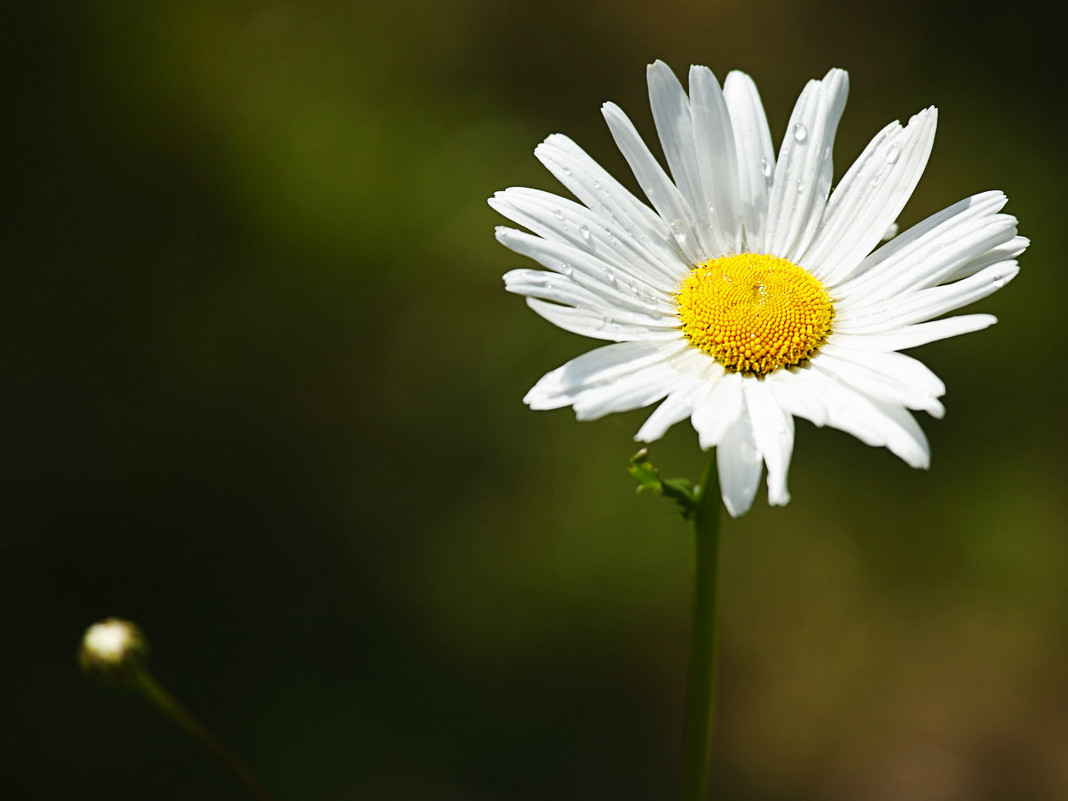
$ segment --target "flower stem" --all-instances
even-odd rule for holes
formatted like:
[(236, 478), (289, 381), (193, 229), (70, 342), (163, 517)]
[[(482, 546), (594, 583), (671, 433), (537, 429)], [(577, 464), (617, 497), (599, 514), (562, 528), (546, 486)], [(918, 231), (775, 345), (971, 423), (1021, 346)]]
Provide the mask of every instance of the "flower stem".
[(713, 451), (699, 485), (693, 519), (695, 532), (695, 575), (692, 617), (692, 634), (685, 718), (683, 764), (683, 801), (706, 801), (713, 727), (717, 626), (717, 591), (720, 500), (716, 455)]
[(272, 797), (251, 772), (229, 749), (198, 721), (164, 688), (160, 685), (142, 665), (135, 665), (130, 676), (135, 687), (142, 692), (147, 699), (196, 739), (224, 765), (232, 772), (252, 797), (259, 801), (272, 801)]

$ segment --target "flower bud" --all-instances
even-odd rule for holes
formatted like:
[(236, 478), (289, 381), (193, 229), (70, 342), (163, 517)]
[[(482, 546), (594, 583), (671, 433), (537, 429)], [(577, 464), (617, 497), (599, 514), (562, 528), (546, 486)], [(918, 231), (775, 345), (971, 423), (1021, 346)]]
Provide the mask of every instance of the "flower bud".
[(89, 627), (84, 635), (79, 653), (79, 663), (84, 671), (110, 677), (123, 677), (142, 664), (143, 659), (147, 656), (147, 644), (139, 627), (130, 622), (116, 618), (110, 618)]

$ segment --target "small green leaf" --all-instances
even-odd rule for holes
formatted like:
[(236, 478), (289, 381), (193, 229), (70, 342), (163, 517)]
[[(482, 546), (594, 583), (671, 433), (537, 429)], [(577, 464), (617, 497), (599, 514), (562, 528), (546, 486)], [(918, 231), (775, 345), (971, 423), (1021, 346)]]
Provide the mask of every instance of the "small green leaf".
[(693, 514), (696, 504), (695, 488), (691, 481), (684, 478), (662, 479), (648, 457), (648, 450), (644, 448), (632, 456), (628, 471), (638, 483), (637, 492), (649, 491), (674, 501), (685, 519), (689, 519)]

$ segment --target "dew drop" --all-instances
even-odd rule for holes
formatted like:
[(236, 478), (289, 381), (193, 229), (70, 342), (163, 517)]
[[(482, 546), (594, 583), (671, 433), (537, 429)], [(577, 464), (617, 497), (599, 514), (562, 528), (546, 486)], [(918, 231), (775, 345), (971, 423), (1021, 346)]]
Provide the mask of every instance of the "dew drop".
[(559, 267), (558, 272), (565, 276), (571, 276), (573, 272), (573, 269), (571, 265), (565, 262), (561, 262)]
[(677, 218), (670, 221), (669, 226), (672, 234), (677, 243), (681, 246), (685, 246), (687, 238), (686, 224), (680, 219)]
[(565, 166), (561, 168), (561, 169), (564, 174), (569, 176), (572, 175), (572, 170), (569, 166)]
[(560, 221), (564, 221), (564, 214), (561, 209), (557, 208), (552, 213), (555, 218)]
[(893, 164), (897, 162), (900, 156), (900, 149), (899, 145), (895, 143), (890, 146), (887, 151), (886, 157), (887, 163)]
[(804, 181), (799, 179), (797, 182), (797, 190), (799, 194), (805, 191), (805, 186)]
[(766, 179), (770, 179), (773, 171), (773, 166), (771, 161), (766, 158), (762, 158), (760, 164), (761, 172)]
[(599, 190), (601, 189), (601, 185), (599, 181), (595, 181), (593, 185), (594, 190)]
[(591, 235), (590, 231), (587, 225), (584, 224), (579, 227), (579, 231), (582, 239), (588, 241)]
[(806, 142), (808, 135), (808, 128), (802, 123), (796, 123), (793, 128), (793, 136), (796, 142), (801, 143)]
[(1001, 274), (996, 274), (992, 280), (993, 286), (998, 289), (1004, 286), (1006, 282), (1005, 276)]

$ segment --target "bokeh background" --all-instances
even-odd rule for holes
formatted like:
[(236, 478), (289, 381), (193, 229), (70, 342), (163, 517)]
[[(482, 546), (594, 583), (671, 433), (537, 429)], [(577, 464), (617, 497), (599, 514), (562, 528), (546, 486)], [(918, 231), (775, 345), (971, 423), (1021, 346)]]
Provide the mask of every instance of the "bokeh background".
[[(683, 73), (691, 62), (755, 76), (778, 139), (802, 83), (836, 65), (850, 69), (853, 91), (835, 148), (838, 174), (883, 124), (936, 103), (941, 126), (931, 164), (901, 222), (906, 226), (971, 193), (1001, 187), (1033, 243), (1016, 283), (980, 305), (1002, 318), (996, 328), (917, 351), (948, 383), (946, 420), (924, 421), (935, 457), (925, 473), (841, 434), (799, 423), (788, 508), (757, 507), (724, 529), (719, 727), (715, 744), (716, 798), (762, 801), (945, 801), (1068, 798), (1068, 511), (1063, 362), (1065, 115), (1057, 6), (1037, 1), (870, 4), (860, 13), (826, 2), (502, 2), (479, 0), (75, 3), (48, 0), (8, 4), (3, 27), (4, 282), (0, 297), (0, 629), (0, 797), (14, 799), (239, 799), (231, 779), (138, 697), (80, 675), (73, 658), (83, 629), (106, 615), (128, 616), (148, 630), (156, 674), (245, 758), (280, 799), (432, 800), (661, 799), (676, 795), (691, 561), (689, 531), (668, 504), (635, 493), (625, 469), (642, 412), (577, 425), (569, 411), (532, 414), (519, 399), (540, 375), (590, 345), (550, 326), (502, 290), (500, 275), (523, 261), (494, 243), (487, 195), (510, 184), (556, 188), (531, 151), (549, 132), (567, 132), (620, 177), (626, 172), (597, 111), (602, 100), (617, 100), (651, 137), (643, 67), (659, 56)], [(681, 425), (651, 452), (666, 473), (695, 476), (703, 463), (691, 429)]]

